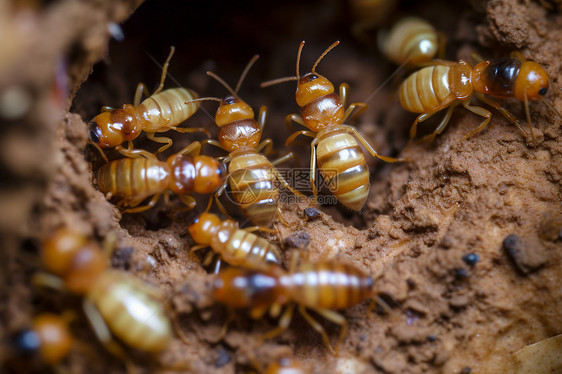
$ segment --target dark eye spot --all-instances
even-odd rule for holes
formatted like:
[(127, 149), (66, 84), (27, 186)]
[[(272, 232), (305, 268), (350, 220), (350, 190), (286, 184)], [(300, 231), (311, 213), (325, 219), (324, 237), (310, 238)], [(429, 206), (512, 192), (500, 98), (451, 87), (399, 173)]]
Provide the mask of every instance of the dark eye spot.
[(538, 91), (539, 95), (545, 95), (547, 92), (547, 88), (543, 87)]
[(95, 122), (90, 122), (89, 132), (90, 138), (94, 143), (99, 143), (99, 136), (101, 135), (101, 131)]
[(228, 97), (223, 100), (223, 103), (227, 105), (231, 105), (237, 102), (238, 100), (235, 98), (231, 96)]
[(33, 331), (29, 330), (25, 330), (17, 334), (11, 338), (13, 345), (17, 351), (20, 356), (27, 357), (34, 355), (40, 347), (41, 342), (39, 336)]
[(312, 73), (308, 73), (300, 79), (300, 83), (302, 84), (310, 82), (314, 80), (318, 79), (318, 75)]

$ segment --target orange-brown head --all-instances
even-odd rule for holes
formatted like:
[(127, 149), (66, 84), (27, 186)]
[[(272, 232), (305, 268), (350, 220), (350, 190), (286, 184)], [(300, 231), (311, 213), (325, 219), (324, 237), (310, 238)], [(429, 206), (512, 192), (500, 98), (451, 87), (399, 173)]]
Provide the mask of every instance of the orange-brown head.
[(69, 229), (64, 228), (58, 230), (55, 234), (48, 238), (43, 245), (42, 258), (45, 269), (62, 279), (69, 290), (77, 294), (84, 294), (88, 292), (91, 286), (107, 269), (107, 260), (101, 249), (94, 243), (88, 240), (81, 234)]
[(209, 245), (211, 241), (214, 234), (219, 227), (222, 221), (220, 219), (217, 215), (211, 213), (205, 212), (195, 219), (193, 224), (188, 227), (188, 230), (193, 239), (197, 244), (204, 245)]
[(547, 92), (549, 87), (549, 78), (548, 74), (542, 66), (535, 62), (531, 61), (527, 61), (522, 64), (519, 74), (515, 80), (514, 95), (517, 99), (524, 101), (526, 96), (528, 100), (537, 100), (542, 99)]
[(142, 130), (142, 125), (139, 119), (136, 108), (130, 104), (124, 104), (121, 108), (101, 113), (94, 118), (89, 124), (90, 132), (90, 139), (102, 148), (112, 148), (122, 144), (125, 141), (132, 140), (139, 136)]
[(301, 108), (313, 101), (323, 96), (331, 94), (335, 91), (333, 84), (328, 79), (321, 75), (316, 73), (310, 72), (301, 77), (297, 83), (296, 98), (296, 102)]
[(216, 123), (219, 128), (218, 137), (219, 141), (225, 150), (230, 152), (243, 147), (254, 147), (258, 145), (260, 141), (262, 133), (260, 126), (254, 118), (254, 111), (249, 105), (238, 97), (230, 96), (222, 100), (215, 116)]
[(212, 157), (203, 155), (199, 155), (195, 157), (188, 155), (180, 154), (176, 154), (169, 157), (167, 161), (171, 171), (171, 175), (169, 189), (176, 194), (184, 194), (192, 192), (204, 194), (212, 193), (218, 189), (223, 182), (226, 172), (224, 165)]
[(230, 267), (220, 272), (215, 279), (213, 287), (213, 294), (215, 299), (223, 304), (233, 308), (254, 308), (265, 307), (277, 303), (284, 304), (289, 301), (284, 288), (280, 281), (280, 279), (284, 273), (283, 269), (276, 265), (272, 265), (265, 271), (259, 271)]
[(541, 99), (547, 93), (549, 86), (549, 78), (544, 68), (535, 62), (529, 61), (522, 62), (519, 58), (502, 58), (491, 61), (484, 61), (476, 65), (473, 69), (473, 85), (475, 91), (501, 98), (514, 97), (521, 101), (528, 100), (536, 100)]
[(37, 355), (41, 358), (43, 362), (49, 365), (56, 365), (66, 357), (72, 348), (73, 340), (66, 322), (60, 317), (56, 315), (47, 313), (37, 316), (33, 321), (32, 328), (21, 331), (14, 335), (13, 340), (14, 344), (13, 348), (17, 356), (24, 358), (30, 358)]

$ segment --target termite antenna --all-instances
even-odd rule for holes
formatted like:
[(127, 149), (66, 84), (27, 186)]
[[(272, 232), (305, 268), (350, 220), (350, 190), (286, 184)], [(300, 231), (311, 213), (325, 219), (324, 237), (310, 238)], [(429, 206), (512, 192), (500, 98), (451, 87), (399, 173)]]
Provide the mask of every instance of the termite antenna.
[(242, 73), (236, 86), (235, 90), (236, 94), (239, 90), (241, 86), (241, 85), (250, 69), (253, 65), (259, 58), (259, 55), (255, 54), (252, 58), (248, 63), (246, 67)]
[(327, 48), (317, 60), (313, 66), (312, 69), (312, 73), (315, 73), (315, 70), (320, 61), (324, 58), (327, 53), (328, 53), (341, 42), (337, 41)]
[(203, 97), (205, 98), (201, 98), (190, 100), (183, 103), (185, 104), (189, 104), (194, 102), (209, 101), (216, 101), (220, 102), (223, 101), (219, 98), (213, 97)]
[(383, 88), (409, 63), (411, 59), (409, 59), (403, 63), (399, 66), (397, 68), (387, 79), (366, 98), (363, 102), (367, 103), (368, 102)]
[(300, 43), (297, 55), (296, 66), (296, 79), (299, 80), (300, 78), (300, 60), (303, 47), (304, 47), (305, 41), (301, 41), (301, 43)]
[(208, 71), (205, 73), (209, 76), (210, 76), (216, 80), (220, 83), (235, 97), (240, 100), (239, 96), (238, 95), (224, 80), (214, 73), (210, 71)]
[(548, 107), (551, 111), (555, 113), (558, 117), (562, 119), (562, 114), (557, 110), (554, 107), (550, 101), (543, 97), (541, 97), (541, 99)]
[(260, 86), (262, 88), (268, 87), (273, 85), (285, 82), (290, 81), (298, 80), (298, 78), (294, 76), (290, 76), (292, 77), (288, 77), (280, 78), (276, 79), (267, 81), (261, 83)]

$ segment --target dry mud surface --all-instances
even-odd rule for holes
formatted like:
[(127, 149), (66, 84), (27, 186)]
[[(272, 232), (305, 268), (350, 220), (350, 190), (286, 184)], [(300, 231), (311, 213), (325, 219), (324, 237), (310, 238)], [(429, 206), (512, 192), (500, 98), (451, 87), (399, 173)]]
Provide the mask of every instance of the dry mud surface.
[[(130, 101), (139, 80), (155, 88), (161, 72), (149, 56), (163, 62), (171, 44), (177, 48), (169, 70), (176, 81), (206, 96), (225, 96), (225, 90), (203, 73), (212, 69), (233, 85), (252, 54), (262, 55), (241, 88), (241, 96), (255, 108), (266, 104), (270, 112), (264, 136), (273, 138), (279, 155), (287, 151), (281, 146), (288, 135), (282, 119), (297, 110), (292, 83), (260, 90), (259, 82), (292, 74), (299, 41), (306, 40), (301, 67), (306, 70), (334, 39), (343, 42), (322, 61), (317, 70), (335, 83), (349, 82), (353, 101), (365, 100), (395, 69), (376, 51), (374, 28), (358, 39), (349, 31), (354, 23), (346, 2), (287, 2), (277, 5), (224, 2), (167, 2), (54, 1), (0, 4), (0, 29), (10, 31), (10, 38), (0, 31), (0, 101), (3, 120), (0, 153), (2, 169), (0, 230), (2, 238), (0, 333), (2, 337), (28, 324), (36, 313), (77, 310), (72, 332), (88, 349), (75, 349), (63, 365), (70, 373), (125, 372), (124, 364), (107, 353), (92, 334), (75, 298), (32, 287), (29, 277), (39, 269), (38, 244), (56, 228), (66, 224), (100, 241), (114, 230), (119, 238), (111, 264), (158, 286), (168, 294), (166, 306), (189, 341), (175, 339), (169, 349), (153, 357), (129, 350), (139, 372), (233, 373), (254, 371), (290, 351), (313, 373), (514, 373), (512, 353), (531, 343), (562, 333), (561, 227), (562, 123), (541, 102), (530, 105), (536, 143), (529, 145), (515, 128), (496, 111), (488, 128), (461, 144), (461, 137), (482, 119), (459, 107), (446, 131), (430, 145), (414, 145), (404, 151), (414, 116), (400, 109), (396, 96), (397, 80), (388, 84), (369, 102), (370, 110), (359, 118), (355, 125), (381, 154), (408, 157), (410, 162), (392, 165), (370, 159), (372, 185), (369, 199), (361, 213), (352, 213), (339, 206), (321, 206), (319, 215), (312, 218), (303, 213), (312, 204), (294, 204), (281, 207), (289, 225), (277, 224), (280, 235), (263, 235), (283, 248), (286, 261), (295, 246), (311, 259), (334, 258), (360, 266), (377, 280), (377, 292), (392, 310), (370, 313), (368, 301), (343, 312), (351, 328), (338, 357), (331, 355), (304, 319), (296, 315), (289, 329), (278, 338), (260, 344), (259, 337), (276, 325), (276, 319), (251, 320), (244, 312), (236, 313), (224, 339), (216, 340), (229, 313), (210, 298), (211, 274), (201, 266), (201, 258), (188, 252), (193, 243), (187, 231), (187, 222), (195, 213), (169, 217), (165, 204), (141, 214), (123, 214), (96, 189), (94, 173), (103, 162), (87, 143), (87, 123), (103, 105), (117, 106)], [(472, 51), (493, 59), (517, 50), (545, 67), (554, 85), (562, 87), (562, 14), (543, 3), (532, 1), (496, 0), (463, 2), (402, 2), (389, 19), (414, 12), (428, 19), (447, 36), (447, 59), (469, 58)], [(138, 6), (138, 10), (123, 24), (124, 42), (111, 39), (107, 24), (123, 22)], [(187, 126), (204, 126), (216, 134), (212, 120), (200, 111)], [(524, 122), (523, 104), (508, 100), (502, 104)], [(174, 151), (201, 137), (174, 134)], [(562, 112), (562, 93), (555, 87), (546, 97)], [(306, 166), (309, 145), (302, 143), (292, 149)], [(334, 343), (340, 328), (318, 317)], [(21, 93), (15, 113), (5, 92)], [(210, 102), (202, 106), (212, 114), (217, 106)], [(477, 254), (479, 261), (470, 263), (468, 254)], [(244, 222), (233, 206), (228, 209)], [(178, 85), (169, 77), (167, 87)], [(435, 121), (420, 127), (433, 128)], [(202, 211), (206, 199), (195, 210)]]

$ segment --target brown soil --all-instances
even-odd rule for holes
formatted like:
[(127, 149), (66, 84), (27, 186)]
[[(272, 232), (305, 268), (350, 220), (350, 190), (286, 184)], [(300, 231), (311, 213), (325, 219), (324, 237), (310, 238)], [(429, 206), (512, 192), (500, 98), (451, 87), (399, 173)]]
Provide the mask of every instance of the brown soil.
[[(269, 6), (265, 2), (147, 1), (89, 1), (16, 1), (14, 6), (0, 3), (0, 114), (3, 123), (0, 144), (1, 181), (0, 187), (1, 276), (0, 337), (24, 327), (36, 313), (77, 310), (72, 332), (88, 349), (75, 349), (63, 366), (73, 373), (124, 372), (124, 364), (107, 353), (97, 341), (79, 310), (79, 300), (31, 286), (30, 275), (40, 270), (38, 247), (43, 238), (61, 225), (71, 226), (101, 241), (112, 230), (119, 238), (112, 264), (168, 291), (168, 308), (189, 340), (188, 344), (177, 338), (167, 350), (155, 357), (129, 350), (141, 372), (173, 372), (222, 373), (247, 372), (291, 352), (315, 373), (513, 373), (511, 354), (526, 345), (562, 333), (561, 238), (562, 123), (542, 103), (530, 104), (536, 144), (527, 144), (519, 132), (496, 111), (488, 128), (461, 144), (462, 135), (479, 124), (480, 118), (461, 108), (456, 110), (448, 129), (430, 145), (415, 145), (403, 152), (414, 116), (402, 110), (395, 96), (396, 84), (389, 83), (369, 103), (371, 109), (358, 120), (357, 127), (381, 154), (408, 156), (412, 162), (393, 165), (371, 160), (372, 186), (369, 201), (359, 215), (338, 206), (319, 207), (322, 214), (311, 219), (302, 210), (313, 205), (283, 206), (283, 213), (290, 225), (277, 224), (281, 235), (264, 235), (287, 251), (296, 246), (312, 259), (335, 257), (359, 266), (377, 278), (377, 290), (393, 311), (370, 313), (366, 302), (343, 312), (351, 328), (338, 357), (332, 356), (305, 320), (296, 315), (289, 330), (276, 339), (260, 344), (259, 337), (277, 323), (269, 318), (253, 322), (245, 313), (237, 313), (224, 339), (216, 341), (228, 314), (209, 297), (211, 275), (188, 250), (193, 244), (186, 229), (190, 213), (170, 218), (164, 204), (142, 214), (123, 214), (96, 189), (93, 176), (102, 161), (87, 144), (87, 123), (103, 105), (117, 106), (130, 102), (139, 80), (155, 88), (161, 72), (148, 56), (163, 62), (171, 45), (177, 46), (166, 87), (182, 84), (206, 96), (225, 96), (225, 90), (203, 73), (212, 69), (232, 85), (253, 53), (262, 55), (241, 89), (241, 96), (254, 107), (267, 104), (270, 114), (264, 135), (274, 139), (279, 155), (287, 135), (282, 117), (297, 110), (291, 83), (260, 90), (259, 82), (292, 74), (299, 40), (306, 40), (301, 67), (306, 70), (334, 39), (343, 42), (324, 59), (317, 70), (335, 83), (349, 82), (353, 101), (365, 100), (395, 69), (376, 51), (374, 28), (357, 40), (350, 32), (353, 22), (346, 2), (286, 2)], [(473, 50), (493, 59), (515, 50), (543, 65), (558, 88), (562, 77), (562, 15), (536, 1), (495, 0), (460, 3), (432, 0), (423, 3), (404, 1), (389, 19), (411, 12), (425, 17), (447, 36), (447, 59), (468, 58)], [(111, 39), (107, 23), (125, 21), (123, 42)], [(189, 120), (189, 126), (205, 126), (215, 134), (212, 120), (201, 112)], [(504, 100), (503, 105), (524, 122), (523, 104)], [(174, 134), (174, 152), (198, 137)], [(562, 112), (562, 100), (556, 87), (546, 96)], [(339, 327), (317, 317), (335, 342)], [(477, 253), (480, 261), (468, 266), (462, 256)], [(293, 148), (307, 165), (308, 147)], [(217, 105), (209, 103), (203, 105), (211, 114)], [(242, 218), (233, 206), (232, 215)], [(153, 146), (140, 140), (138, 146)]]

